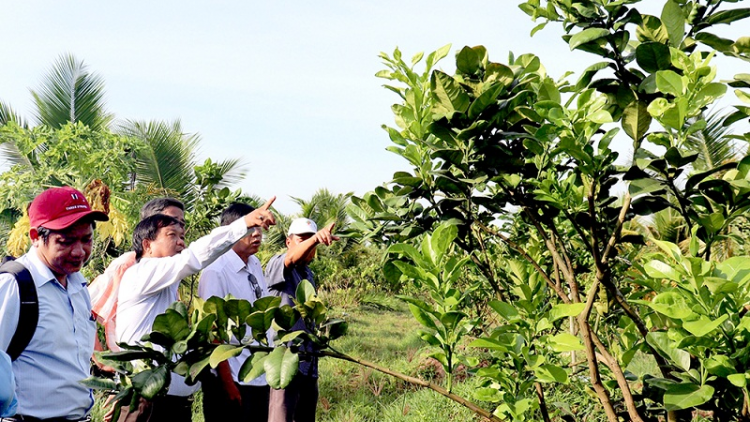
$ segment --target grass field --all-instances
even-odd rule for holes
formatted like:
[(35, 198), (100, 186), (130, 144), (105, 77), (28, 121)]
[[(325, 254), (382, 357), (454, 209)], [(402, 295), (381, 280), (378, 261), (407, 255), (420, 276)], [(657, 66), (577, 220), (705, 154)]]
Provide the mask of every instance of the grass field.
[[(372, 421), (474, 421), (472, 412), (428, 389), (417, 389), (399, 380), (358, 365), (326, 357), (321, 363), (321, 376), (320, 383), (321, 397), (318, 409), (318, 420), (326, 422)], [(392, 309), (380, 309), (366, 305), (346, 310), (344, 315), (350, 322), (349, 333), (333, 346), (340, 351), (378, 364), (403, 373), (425, 379), (440, 376), (440, 371), (425, 356), (424, 342), (415, 334), (419, 326), (402, 303), (389, 303)], [(470, 385), (458, 384), (456, 392), (463, 395), (470, 395)]]

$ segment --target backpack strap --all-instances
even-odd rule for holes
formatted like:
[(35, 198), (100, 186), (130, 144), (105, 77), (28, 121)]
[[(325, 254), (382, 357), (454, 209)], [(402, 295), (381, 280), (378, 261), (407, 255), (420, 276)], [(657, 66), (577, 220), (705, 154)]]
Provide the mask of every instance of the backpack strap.
[(18, 324), (15, 332), (8, 347), (7, 352), (11, 359), (14, 360), (20, 355), (30, 342), (35, 332), (38, 323), (39, 309), (38, 298), (36, 288), (32, 277), (29, 271), (21, 264), (15, 261), (7, 261), (0, 266), (0, 273), (7, 273), (13, 275), (18, 285), (20, 304), (20, 308)]

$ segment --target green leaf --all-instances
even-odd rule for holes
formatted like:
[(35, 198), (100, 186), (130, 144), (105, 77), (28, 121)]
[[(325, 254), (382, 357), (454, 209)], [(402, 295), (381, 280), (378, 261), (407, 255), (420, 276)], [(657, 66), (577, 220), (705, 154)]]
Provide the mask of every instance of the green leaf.
[(79, 381), (81, 384), (91, 389), (106, 390), (117, 390), (117, 384), (113, 379), (102, 378), (91, 376), (83, 380)]
[(316, 294), (315, 289), (311, 283), (307, 280), (302, 280), (297, 287), (296, 292), (296, 298), (299, 303), (305, 303), (312, 299)]
[(430, 238), (430, 243), (431, 249), (434, 255), (434, 259), (435, 263), (442, 261), (444, 255), (445, 255), (458, 233), (458, 229), (455, 225), (447, 223), (443, 223), (436, 229)]
[(489, 301), (489, 306), (505, 319), (509, 321), (519, 316), (518, 312), (511, 304), (504, 302), (496, 300)]
[(710, 25), (723, 24), (729, 24), (736, 21), (750, 17), (750, 8), (745, 8), (743, 9), (733, 9), (721, 11), (717, 13), (713, 14), (706, 19), (706, 23)]
[(670, 360), (674, 364), (686, 372), (690, 370), (690, 354), (686, 351), (676, 348), (671, 340), (670, 340), (667, 332), (659, 331), (661, 332), (649, 332), (646, 337), (646, 341), (662, 355)]
[(473, 48), (466, 46), (457, 54), (456, 59), (456, 66), (459, 71), (466, 74), (472, 75), (476, 74), (480, 67), (481, 62), (481, 58)]
[(443, 72), (436, 70), (432, 72), (431, 83), (431, 91), (435, 101), (433, 111), (436, 115), (441, 117), (452, 118), (455, 113), (464, 113), (468, 108), (471, 102), (469, 97), (457, 81), (450, 76)]
[(167, 309), (167, 311), (163, 314), (158, 315), (155, 319), (152, 327), (153, 331), (159, 332), (169, 336), (172, 340), (177, 341), (184, 340), (190, 334), (191, 330), (185, 317), (178, 312), (172, 309)]
[(657, 245), (660, 249), (666, 253), (671, 257), (679, 262), (682, 260), (682, 253), (678, 246), (673, 243), (659, 240), (653, 239), (653, 243)]
[(665, 278), (674, 281), (681, 281), (682, 277), (681, 273), (674, 268), (668, 264), (658, 260), (652, 260), (644, 265), (644, 270), (649, 277), (658, 279)]
[(473, 341), (469, 344), (469, 347), (476, 348), (483, 348), (499, 350), (503, 351), (507, 351), (511, 349), (513, 345), (507, 344), (499, 340), (488, 338), (480, 338)]
[(408, 305), (410, 310), (412, 314), (419, 323), (426, 327), (431, 329), (436, 330), (437, 328), (433, 320), (426, 311), (419, 307), (413, 304), (409, 303)]
[(660, 19), (654, 16), (648, 15), (642, 15), (642, 24), (636, 28), (637, 39), (643, 42), (652, 41), (662, 43), (667, 43), (669, 40), (669, 35), (665, 27)]
[(727, 314), (723, 314), (722, 316), (715, 320), (711, 320), (705, 316), (701, 315), (698, 320), (683, 322), (683, 326), (686, 330), (692, 334), (697, 337), (702, 337), (710, 333), (720, 326), (729, 316)]
[(562, 333), (553, 336), (548, 339), (549, 343), (553, 350), (557, 352), (562, 352), (582, 350), (585, 349), (579, 338), (571, 334), (567, 333)]
[(550, 311), (550, 320), (555, 321), (565, 317), (576, 317), (585, 309), (586, 305), (585, 303), (572, 303), (570, 304), (559, 304), (554, 306)]
[(663, 188), (661, 184), (658, 180), (647, 178), (630, 181), (629, 190), (631, 197), (634, 197), (641, 194), (650, 193), (658, 190)]
[(659, 91), (666, 94), (670, 94), (677, 97), (683, 95), (685, 88), (682, 77), (672, 70), (664, 70), (656, 73), (656, 84)]
[(679, 48), (685, 33), (685, 16), (679, 4), (672, 0), (668, 0), (665, 4), (661, 16), (661, 20), (664, 24), (667, 30), (669, 37), (669, 42), (672, 47)]
[(641, 196), (632, 201), (631, 205), (632, 209), (635, 214), (644, 216), (654, 214), (669, 207), (671, 205), (667, 199), (659, 196)]
[(632, 139), (639, 142), (647, 133), (651, 123), (652, 118), (647, 109), (648, 107), (646, 103), (642, 101), (635, 101), (628, 105), (623, 112), (622, 119), (622, 127), (626, 134)]
[(254, 310), (259, 311), (265, 311), (271, 308), (275, 308), (279, 306), (281, 302), (281, 297), (275, 296), (268, 296), (258, 299), (253, 302), (252, 306)]
[(651, 301), (649, 306), (656, 311), (665, 315), (670, 318), (677, 319), (685, 319), (690, 317), (695, 314), (690, 308), (685, 298), (677, 291), (672, 290), (663, 292), (658, 295)]
[(564, 369), (558, 366), (553, 365), (549, 364), (546, 364), (534, 369), (535, 375), (539, 381), (547, 383), (557, 383), (568, 384), (568, 376)]
[(268, 355), (263, 364), (265, 370), (267, 382), (271, 388), (278, 389), (285, 388), (291, 381), (298, 369), (299, 357), (297, 353), (293, 353), (288, 347), (278, 347)]
[(235, 357), (241, 354), (245, 347), (226, 344), (218, 345), (211, 354), (209, 363), (212, 368), (216, 368), (221, 362), (225, 361), (230, 358)]
[(210, 355), (209, 355), (198, 361), (189, 366), (188, 375), (191, 380), (196, 380), (199, 376), (206, 368), (209, 364), (210, 359)]
[(709, 374), (717, 375), (722, 377), (726, 377), (736, 372), (735, 365), (730, 358), (724, 355), (713, 355), (704, 361), (704, 365), (707, 370)]
[(265, 373), (264, 363), (268, 356), (268, 352), (255, 352), (243, 363), (238, 374), (238, 378), (244, 382), (248, 382), (256, 378)]
[(570, 47), (571, 51), (579, 47), (584, 44), (591, 42), (610, 35), (609, 30), (602, 28), (589, 28), (572, 36), (568, 42)]
[(739, 373), (737, 374), (733, 374), (726, 377), (730, 382), (731, 383), (737, 387), (742, 388), (744, 388), (747, 384), (747, 378), (745, 374), (743, 373)]
[(500, 93), (505, 89), (503, 85), (497, 83), (497, 85), (487, 90), (474, 100), (468, 110), (469, 118), (474, 119), (487, 109), (490, 105), (495, 104)]
[(635, 50), (637, 64), (646, 72), (653, 73), (662, 70), (668, 70), (671, 66), (671, 60), (669, 47), (661, 43), (655, 42), (646, 42), (639, 45)]
[(145, 399), (151, 400), (166, 386), (169, 375), (169, 368), (165, 365), (152, 369), (148, 369), (138, 373), (131, 378), (133, 386)]
[(502, 64), (496, 63), (489, 63), (485, 71), (485, 83), (491, 83), (496, 81), (505, 87), (510, 86), (513, 82), (515, 78), (513, 71), (507, 66)]
[(503, 396), (500, 391), (495, 388), (487, 387), (479, 388), (474, 392), (474, 398), (480, 401), (487, 402), (497, 403), (503, 400)]
[(707, 402), (713, 397), (714, 392), (714, 388), (709, 385), (700, 386), (692, 383), (671, 384), (664, 395), (664, 405), (667, 410), (678, 410), (692, 408)]
[(706, 32), (701, 32), (695, 35), (696, 40), (703, 43), (716, 50), (722, 52), (727, 52), (731, 51), (734, 41), (730, 39), (722, 38), (713, 34)]
[(712, 103), (716, 100), (721, 97), (725, 94), (727, 90), (727, 86), (722, 83), (710, 83), (705, 86), (693, 97), (693, 101), (695, 102), (695, 106), (700, 108)]

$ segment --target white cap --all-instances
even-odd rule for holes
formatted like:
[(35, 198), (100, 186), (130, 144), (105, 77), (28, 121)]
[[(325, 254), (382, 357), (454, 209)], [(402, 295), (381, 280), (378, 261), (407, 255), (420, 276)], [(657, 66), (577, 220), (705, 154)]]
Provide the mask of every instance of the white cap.
[(315, 222), (309, 219), (305, 218), (298, 218), (293, 220), (289, 228), (288, 232), (288, 236), (306, 234), (310, 233), (314, 234), (318, 231)]

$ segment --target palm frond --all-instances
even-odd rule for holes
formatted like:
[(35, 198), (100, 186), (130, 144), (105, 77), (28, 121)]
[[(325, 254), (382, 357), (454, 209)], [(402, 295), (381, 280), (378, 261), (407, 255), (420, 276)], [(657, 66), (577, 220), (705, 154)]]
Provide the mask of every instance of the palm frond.
[(247, 169), (247, 165), (241, 159), (237, 158), (235, 159), (230, 159), (219, 162), (217, 164), (220, 168), (222, 178), (220, 182), (215, 185), (219, 189), (225, 187), (230, 187), (239, 183), (246, 177)]
[(10, 141), (5, 141), (0, 144), (0, 159), (11, 166), (17, 166), (15, 170), (23, 172), (33, 171), (34, 165), (27, 155), (22, 153), (14, 142)]
[(698, 118), (704, 118), (706, 122), (706, 127), (691, 134), (688, 138), (685, 145), (692, 152), (698, 153), (698, 158), (693, 164), (694, 170), (699, 171), (709, 170), (727, 162), (732, 161), (737, 159), (740, 151), (734, 140), (727, 135), (731, 134), (730, 127), (723, 124), (729, 114), (718, 110), (707, 115), (702, 115)]
[(13, 122), (19, 126), (24, 128), (28, 128), (28, 123), (14, 110), (7, 104), (3, 102), (0, 102), (0, 125), (5, 125), (11, 122)]
[(106, 111), (104, 100), (104, 80), (99, 76), (88, 72), (86, 65), (71, 55), (62, 55), (48, 72), (39, 91), (31, 91), (34, 98), (36, 107), (35, 116), (39, 123), (52, 128), (60, 128), (68, 122), (80, 122), (93, 129), (99, 129), (107, 126), (112, 120), (113, 116)]
[(180, 122), (176, 121), (170, 124), (165, 122), (155, 121), (146, 122), (134, 121), (126, 121), (119, 127), (118, 132), (126, 136), (131, 136), (143, 142), (142, 147), (136, 153), (136, 183), (144, 184), (153, 188), (163, 195), (177, 196), (188, 202), (194, 179), (193, 168), (195, 164), (195, 153), (200, 139), (197, 134), (189, 134), (183, 133)]
[(653, 215), (653, 224), (650, 228), (653, 236), (659, 240), (668, 241), (677, 244), (690, 237), (684, 218), (676, 211), (672, 208), (667, 208)]

